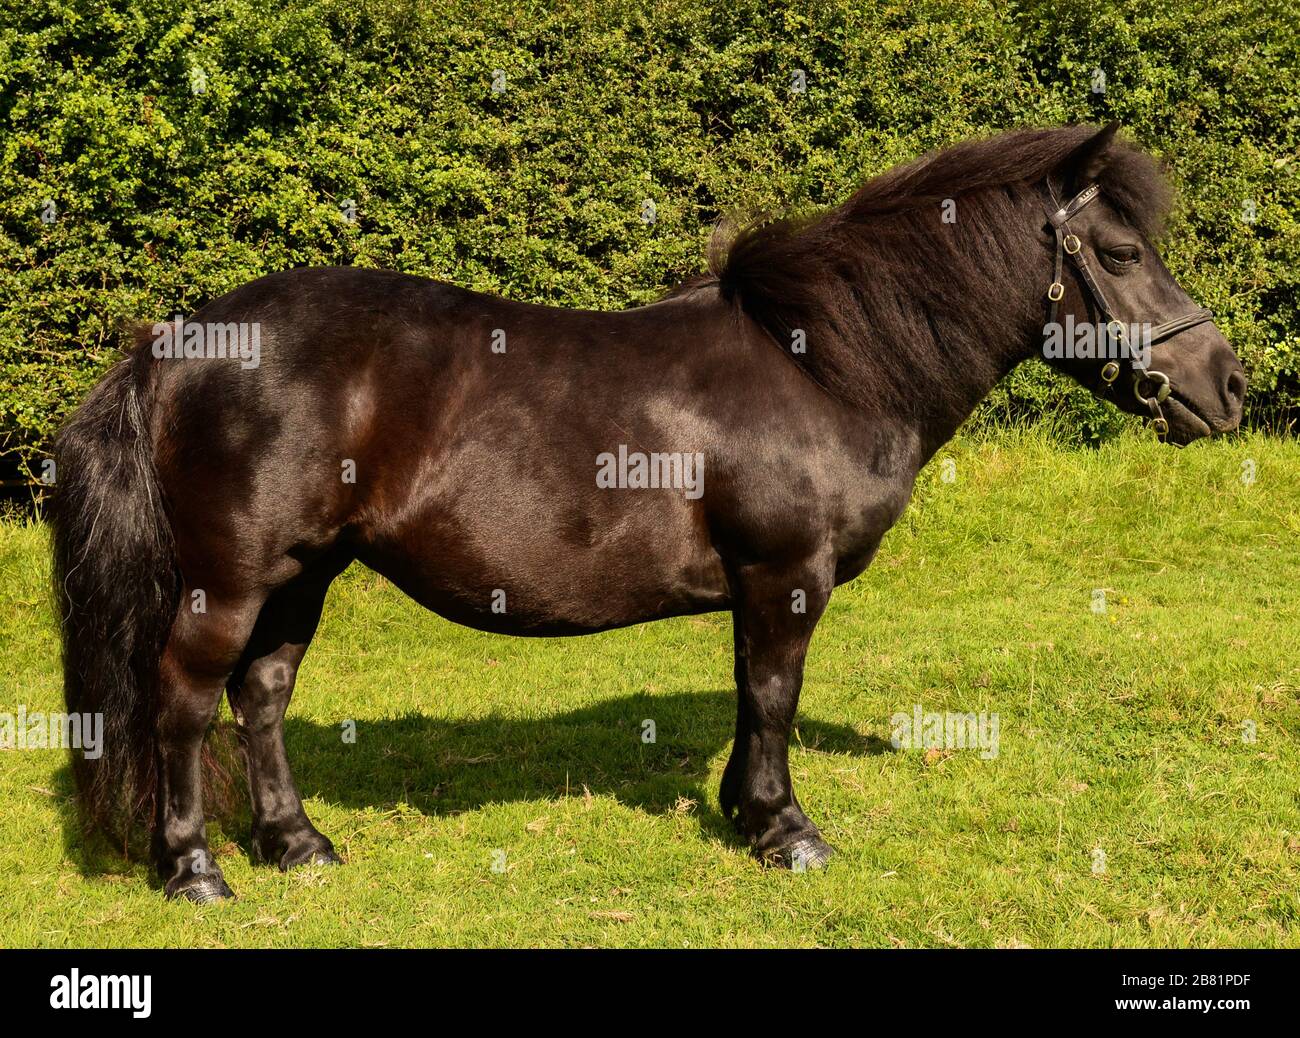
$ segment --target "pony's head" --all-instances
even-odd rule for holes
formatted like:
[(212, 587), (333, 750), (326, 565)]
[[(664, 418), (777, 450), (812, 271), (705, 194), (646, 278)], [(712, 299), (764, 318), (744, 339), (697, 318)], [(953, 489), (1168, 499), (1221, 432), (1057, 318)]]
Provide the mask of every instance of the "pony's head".
[(1153, 244), (1168, 206), (1168, 192), (1152, 159), (1117, 142), (1113, 124), (1083, 140), (1047, 179), (1044, 192), (1045, 238), (1054, 271), (1047, 291), (1049, 320), (1044, 329), (1044, 359), (1122, 409), (1150, 419), (1156, 430), (1178, 445), (1236, 428), (1240, 422), (1246, 386), (1243, 368), (1208, 311), (1198, 307), (1166, 268)]

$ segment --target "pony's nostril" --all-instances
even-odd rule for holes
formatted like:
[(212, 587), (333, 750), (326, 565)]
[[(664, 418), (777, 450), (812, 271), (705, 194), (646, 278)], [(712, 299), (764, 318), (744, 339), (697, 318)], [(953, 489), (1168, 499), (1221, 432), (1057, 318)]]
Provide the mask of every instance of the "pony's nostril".
[(1246, 380), (1241, 370), (1235, 370), (1228, 377), (1225, 388), (1227, 401), (1234, 406), (1239, 406), (1243, 403), (1246, 390)]

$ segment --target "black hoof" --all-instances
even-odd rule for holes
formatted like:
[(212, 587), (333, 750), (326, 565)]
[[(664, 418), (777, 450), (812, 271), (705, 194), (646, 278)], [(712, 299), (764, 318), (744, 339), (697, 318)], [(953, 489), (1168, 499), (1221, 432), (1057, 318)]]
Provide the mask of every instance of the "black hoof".
[(824, 868), (836, 851), (817, 835), (807, 835), (789, 844), (769, 851), (762, 855), (763, 864), (773, 867), (785, 868), (797, 872), (801, 872)]
[(342, 859), (327, 842), (325, 847), (306, 848), (296, 852), (287, 852), (280, 858), (279, 867), (281, 871), (287, 871), (291, 868), (307, 865), (337, 865), (342, 864)]
[(254, 830), (252, 843), (254, 860), (259, 863), (278, 865), (281, 871), (304, 865), (315, 864), (341, 864), (341, 859), (336, 853), (330, 840), (312, 827), (287, 831), (269, 829)]
[(194, 876), (175, 884), (168, 884), (165, 894), (169, 900), (184, 899), (199, 905), (235, 898), (234, 893), (220, 874), (209, 873)]

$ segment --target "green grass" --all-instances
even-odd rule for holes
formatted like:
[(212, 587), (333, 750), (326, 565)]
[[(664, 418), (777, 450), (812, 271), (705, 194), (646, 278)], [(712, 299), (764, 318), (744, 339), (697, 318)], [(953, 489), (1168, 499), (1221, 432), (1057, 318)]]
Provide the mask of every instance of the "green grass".
[[(334, 840), (349, 864), (285, 874), (249, 863), (246, 818), (212, 825), (209, 836), (239, 901), (207, 907), (165, 903), (142, 867), (84, 847), (71, 824), (66, 762), (57, 751), (0, 751), (0, 943), (12, 946), (574, 945), (1297, 946), (1300, 920), (1300, 445), (1251, 435), (1177, 451), (1131, 436), (1094, 451), (1063, 450), (1031, 431), (957, 442), (922, 474), (914, 503), (864, 577), (839, 590), (813, 644), (791, 763), (802, 804), (842, 853), (824, 874), (765, 871), (748, 858), (715, 807), (733, 721), (729, 622), (724, 615), (664, 622), (579, 640), (515, 640), (467, 632), (424, 612), (375, 575), (354, 569), (336, 584), (291, 709), (288, 746), (313, 821)], [(57, 709), (59, 692), (43, 529), (14, 522), (0, 525), (0, 711)], [(889, 715), (918, 703), (929, 709), (998, 712), (1000, 754), (893, 751)], [(657, 742), (641, 742), (642, 720), (656, 721)], [(1093, 589), (1106, 589), (1107, 612), (1092, 612)], [(339, 738), (345, 719), (357, 721), (355, 745)], [(942, 458), (955, 460), (956, 482), (942, 481)], [(1244, 460), (1254, 459), (1256, 482), (1242, 483)]]

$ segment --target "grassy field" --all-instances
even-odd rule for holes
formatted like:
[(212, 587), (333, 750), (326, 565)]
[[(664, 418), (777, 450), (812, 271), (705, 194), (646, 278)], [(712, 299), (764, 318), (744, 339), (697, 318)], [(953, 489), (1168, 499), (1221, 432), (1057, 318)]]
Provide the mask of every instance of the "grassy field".
[[(841, 853), (825, 873), (768, 872), (751, 860), (719, 814), (715, 798), (733, 727), (729, 619), (723, 615), (658, 623), (585, 639), (524, 641), (474, 634), (422, 611), (375, 575), (355, 568), (336, 584), (291, 709), (288, 746), (311, 816), (349, 863), (286, 874), (249, 863), (246, 815), (212, 824), (210, 841), (239, 900), (212, 907), (165, 903), (142, 867), (84, 847), (73, 826), (66, 761), (58, 751), (0, 751), (0, 943), (9, 946), (575, 945), (698, 946), (1298, 946), (1300, 933), (1300, 445), (1251, 436), (1175, 450), (1132, 436), (1094, 451), (1061, 449), (1032, 431), (958, 442), (923, 472), (913, 505), (865, 576), (838, 591), (813, 643), (791, 765), (802, 804)], [(0, 524), (0, 711), (58, 709), (57, 651), (48, 607), (46, 538), (40, 526)], [(890, 716), (913, 709), (996, 712), (1000, 722), (999, 754), (892, 749)], [(655, 721), (657, 742), (642, 742), (643, 720)], [(355, 744), (340, 737), (346, 720), (356, 721)]]

